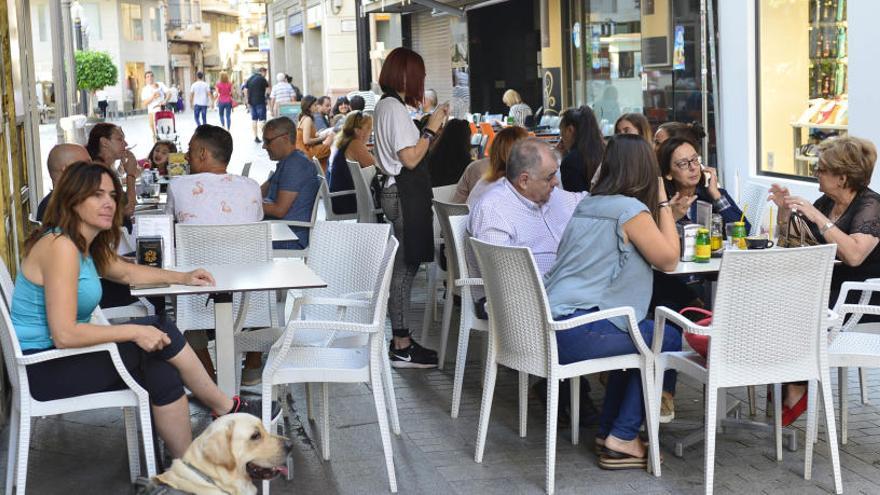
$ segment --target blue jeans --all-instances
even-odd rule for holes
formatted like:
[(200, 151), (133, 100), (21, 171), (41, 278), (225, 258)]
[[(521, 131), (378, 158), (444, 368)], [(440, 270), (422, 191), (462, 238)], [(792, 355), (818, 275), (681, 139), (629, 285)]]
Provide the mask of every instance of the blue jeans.
[[(604, 437), (610, 434), (622, 440), (632, 440), (636, 437), (645, 418), (640, 370), (636, 369), (611, 371), (606, 388), (606, 394), (599, 421), (598, 437)], [(629, 334), (619, 329), (607, 320), (601, 320), (556, 333), (560, 365), (585, 360), (630, 354), (638, 352)], [(679, 331), (669, 325), (665, 327), (662, 351), (681, 351), (681, 335)], [(652, 345), (654, 322), (646, 319), (639, 322), (639, 329), (647, 345)], [(673, 391), (675, 387), (675, 374), (667, 371), (664, 377), (664, 390)], [(590, 310), (578, 310), (562, 319), (568, 319), (597, 311), (595, 308)]]
[(226, 103), (218, 103), (218, 107), (220, 118), (221, 125), (228, 129), (231, 127), (231, 120), (232, 102)]
[(209, 108), (205, 105), (194, 105), (194, 114), (197, 127), (199, 125), (206, 124), (207, 108)]

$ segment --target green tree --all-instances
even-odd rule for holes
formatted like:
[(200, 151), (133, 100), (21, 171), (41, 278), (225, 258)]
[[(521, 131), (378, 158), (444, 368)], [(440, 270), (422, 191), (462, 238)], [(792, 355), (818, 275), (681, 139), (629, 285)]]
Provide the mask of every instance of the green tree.
[[(78, 89), (89, 91), (90, 99), (94, 97), (94, 92), (106, 86), (112, 86), (117, 84), (118, 76), (118, 70), (112, 59), (107, 53), (98, 51), (78, 51), (75, 53), (76, 75), (76, 81)], [(94, 112), (90, 101), (89, 108), (90, 115)]]

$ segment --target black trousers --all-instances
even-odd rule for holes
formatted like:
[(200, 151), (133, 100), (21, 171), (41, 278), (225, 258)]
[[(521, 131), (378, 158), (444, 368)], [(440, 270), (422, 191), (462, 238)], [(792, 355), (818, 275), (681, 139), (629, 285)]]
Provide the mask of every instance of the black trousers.
[[(107, 351), (66, 357), (26, 366), (31, 393), (37, 400), (46, 401), (123, 389), (127, 387), (117, 372)], [(186, 343), (181, 333), (174, 324), (154, 316), (134, 320), (130, 323), (156, 326), (170, 337), (171, 343), (160, 351), (146, 352), (133, 342), (117, 343), (120, 355), (126, 368), (136, 381), (148, 391), (152, 405), (161, 406), (176, 402), (184, 393), (184, 386), (177, 369), (167, 361), (179, 353)], [(24, 354), (35, 354), (44, 350), (30, 350)]]

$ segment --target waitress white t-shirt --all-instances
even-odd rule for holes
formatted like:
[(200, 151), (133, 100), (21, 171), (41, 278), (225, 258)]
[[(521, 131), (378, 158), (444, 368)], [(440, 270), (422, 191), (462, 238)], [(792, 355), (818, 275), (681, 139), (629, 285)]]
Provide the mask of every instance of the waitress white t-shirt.
[(390, 177), (385, 186), (389, 187), (395, 183), (394, 177), (398, 175), (404, 166), (400, 160), (398, 152), (403, 149), (416, 145), (420, 138), (420, 134), (407, 109), (397, 98), (388, 97), (381, 100), (377, 103), (374, 112), (375, 152), (380, 169)]

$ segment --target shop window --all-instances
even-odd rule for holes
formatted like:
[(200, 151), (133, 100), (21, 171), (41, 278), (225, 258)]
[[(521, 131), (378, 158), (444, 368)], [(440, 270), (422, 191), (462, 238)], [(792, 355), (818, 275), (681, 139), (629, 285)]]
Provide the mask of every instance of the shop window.
[(122, 3), (121, 6), (123, 36), (125, 40), (132, 41), (144, 41), (143, 24), (143, 20), (141, 6), (138, 4)]
[(847, 132), (848, 121), (846, 0), (794, 0), (783, 2), (772, 0), (757, 0), (759, 33), (758, 48), (758, 92), (759, 174), (811, 178), (817, 160), (816, 145), (824, 140)]

